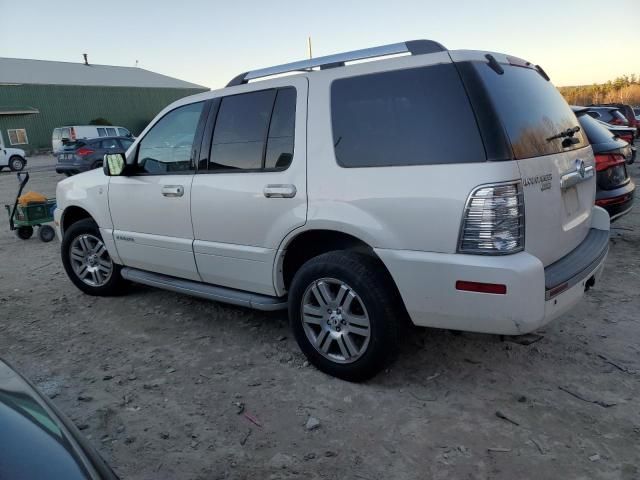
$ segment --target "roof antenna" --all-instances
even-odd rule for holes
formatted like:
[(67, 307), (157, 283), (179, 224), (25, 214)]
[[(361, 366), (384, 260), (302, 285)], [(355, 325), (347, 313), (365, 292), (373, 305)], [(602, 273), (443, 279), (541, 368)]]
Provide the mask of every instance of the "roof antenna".
[(312, 45), (311, 36), (308, 36), (307, 43), (307, 47), (309, 59), (311, 59), (313, 58), (312, 51)]
[(87, 53), (83, 53), (84, 61), (84, 65), (89, 66), (88, 59), (88, 55)]
[(138, 66), (138, 62), (139, 64), (138, 60), (135, 60), (135, 66), (137, 69)]

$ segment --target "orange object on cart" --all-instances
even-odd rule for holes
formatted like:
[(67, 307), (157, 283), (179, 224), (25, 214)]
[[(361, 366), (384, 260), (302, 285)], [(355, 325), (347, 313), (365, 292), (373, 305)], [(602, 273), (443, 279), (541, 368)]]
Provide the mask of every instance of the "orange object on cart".
[(19, 197), (18, 202), (21, 205), (25, 206), (31, 203), (39, 203), (46, 202), (47, 198), (43, 195), (37, 192), (29, 191)]

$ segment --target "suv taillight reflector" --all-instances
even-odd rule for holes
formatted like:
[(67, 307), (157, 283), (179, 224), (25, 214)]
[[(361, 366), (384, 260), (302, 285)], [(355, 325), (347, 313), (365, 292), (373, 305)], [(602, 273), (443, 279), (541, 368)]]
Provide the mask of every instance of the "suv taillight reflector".
[(499, 255), (515, 253), (524, 249), (525, 220), (524, 199), (521, 181), (515, 181), (496, 184), (481, 185), (473, 190), (467, 200), (463, 216), (458, 246), (458, 253)]
[(498, 294), (503, 294), (503, 295), (507, 293), (507, 289), (506, 285), (502, 284), (495, 284), (479, 282), (465, 281), (458, 280), (456, 283), (456, 290), (475, 292), (479, 293)]

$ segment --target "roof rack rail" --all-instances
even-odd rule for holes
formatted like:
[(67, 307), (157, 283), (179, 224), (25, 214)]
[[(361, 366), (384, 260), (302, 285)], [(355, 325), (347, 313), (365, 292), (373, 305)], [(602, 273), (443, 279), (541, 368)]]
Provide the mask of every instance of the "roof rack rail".
[(227, 87), (245, 84), (250, 80), (285, 73), (299, 71), (308, 71), (315, 67), (322, 69), (344, 66), (345, 62), (405, 53), (410, 53), (414, 55), (426, 54), (446, 51), (445, 47), (439, 43), (431, 40), (413, 40), (404, 42), (358, 50), (304, 60), (251, 71), (243, 73), (233, 78), (227, 85)]

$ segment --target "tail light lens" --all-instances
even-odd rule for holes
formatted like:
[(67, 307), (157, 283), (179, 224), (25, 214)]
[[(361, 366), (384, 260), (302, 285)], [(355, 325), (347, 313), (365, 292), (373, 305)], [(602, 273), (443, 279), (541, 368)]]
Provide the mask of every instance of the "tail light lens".
[(82, 157), (84, 157), (92, 154), (95, 151), (89, 148), (84, 147), (79, 149), (76, 152), (76, 154)]
[(509, 254), (524, 250), (524, 229), (525, 221), (524, 200), (521, 181), (505, 183), (482, 185), (473, 190), (467, 200), (462, 221), (458, 249), (458, 253), (497, 255)]
[(76, 135), (74, 127), (71, 127), (70, 130), (70, 139), (72, 140), (76, 140)]
[(628, 176), (626, 168), (626, 160), (623, 154), (604, 154), (595, 156), (596, 161), (597, 183), (599, 188), (605, 190), (610, 190), (619, 187), (628, 182)]

